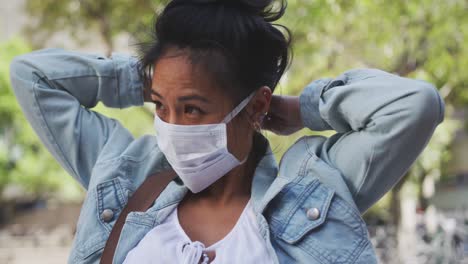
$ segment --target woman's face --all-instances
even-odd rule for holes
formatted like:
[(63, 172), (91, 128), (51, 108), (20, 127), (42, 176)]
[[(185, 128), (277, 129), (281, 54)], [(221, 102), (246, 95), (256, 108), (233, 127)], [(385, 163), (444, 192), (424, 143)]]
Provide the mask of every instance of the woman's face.
[(191, 125), (219, 123), (232, 107), (231, 99), (204, 74), (196, 71), (190, 63), (185, 55), (179, 55), (177, 56), (164, 56), (155, 63), (152, 84), (152, 99), (155, 104), (155, 113), (164, 121), (172, 124)]
[[(192, 66), (187, 56), (182, 54), (177, 56), (163, 56), (155, 63), (153, 76), (151, 97), (155, 105), (155, 113), (164, 121), (171, 124), (190, 125), (209, 124), (220, 123), (228, 113), (232, 111), (235, 106), (233, 101), (222, 88), (217, 86), (216, 82), (212, 81), (208, 74), (203, 74), (203, 72)], [(239, 113), (227, 126), (228, 142), (228, 148), (230, 152), (240, 160), (242, 160), (251, 148), (251, 142), (244, 139), (252, 138), (254, 130), (251, 125), (251, 119)], [(254, 114), (256, 102), (258, 96), (254, 96), (245, 109), (249, 116)]]

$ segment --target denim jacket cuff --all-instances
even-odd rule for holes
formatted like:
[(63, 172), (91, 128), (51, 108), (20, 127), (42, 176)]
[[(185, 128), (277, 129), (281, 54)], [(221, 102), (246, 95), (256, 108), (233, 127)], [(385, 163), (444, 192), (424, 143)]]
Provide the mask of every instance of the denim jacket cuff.
[(116, 53), (113, 53), (112, 56), (115, 64), (115, 68), (117, 72), (118, 82), (117, 86), (119, 97), (119, 107), (124, 108), (132, 106), (142, 106), (144, 103), (143, 87), (143, 83), (140, 78), (138, 74), (138, 60), (134, 57), (130, 57)]
[(332, 80), (331, 78), (323, 78), (312, 82), (304, 88), (299, 97), (301, 118), (304, 126), (312, 130), (320, 131), (327, 130), (331, 130), (332, 128), (321, 116), (319, 111), (319, 107), (320, 99), (324, 89)]

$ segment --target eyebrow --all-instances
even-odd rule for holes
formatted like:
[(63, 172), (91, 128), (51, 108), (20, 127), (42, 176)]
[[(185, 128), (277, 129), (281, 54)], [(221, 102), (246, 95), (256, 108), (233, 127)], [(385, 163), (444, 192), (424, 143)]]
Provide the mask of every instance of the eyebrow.
[[(194, 100), (198, 100), (207, 103), (211, 103), (208, 99), (204, 97), (199, 95), (194, 94), (192, 95), (180, 96), (178, 99), (179, 102), (184, 101)], [(157, 92), (152, 89), (151, 88), (151, 93), (162, 99), (163, 99), (163, 96)]]

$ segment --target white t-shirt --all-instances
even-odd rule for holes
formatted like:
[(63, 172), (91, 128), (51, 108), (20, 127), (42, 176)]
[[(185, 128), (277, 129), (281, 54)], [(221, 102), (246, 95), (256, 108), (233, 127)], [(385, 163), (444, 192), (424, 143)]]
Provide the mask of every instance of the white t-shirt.
[(173, 264), (177, 263), (188, 264), (198, 264), (203, 259), (202, 254), (204, 250), (216, 250), (216, 258), (210, 263), (217, 264), (231, 264), (229, 263), (255, 264), (272, 263), (273, 259), (268, 253), (264, 240), (260, 234), (257, 223), (256, 218), (249, 200), (237, 222), (231, 231), (223, 238), (217, 242), (206, 248), (203, 243), (196, 241), (191, 241), (182, 228), (178, 220), (177, 206), (164, 221), (164, 222), (155, 227), (147, 233), (137, 246), (130, 251), (127, 255), (124, 264)]

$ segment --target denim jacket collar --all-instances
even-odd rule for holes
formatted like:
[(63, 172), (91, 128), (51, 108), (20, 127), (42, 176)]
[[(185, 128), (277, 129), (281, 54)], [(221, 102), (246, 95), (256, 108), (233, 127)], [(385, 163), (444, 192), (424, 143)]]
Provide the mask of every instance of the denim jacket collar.
[[(255, 170), (252, 182), (251, 195), (253, 208), (256, 214), (261, 214), (270, 200), (278, 193), (287, 182), (283, 179), (278, 179), (278, 166), (273, 153), (269, 144), (268, 143), (267, 151), (258, 164)], [(151, 208), (146, 212), (149, 218), (154, 220), (153, 226), (163, 221), (167, 217), (171, 210), (160, 210), (178, 204), (188, 192), (188, 188), (184, 185), (176, 181), (172, 181), (160, 195)], [(163, 163), (167, 166), (170, 166), (166, 159)]]

